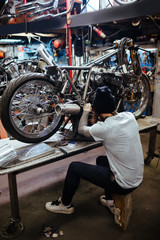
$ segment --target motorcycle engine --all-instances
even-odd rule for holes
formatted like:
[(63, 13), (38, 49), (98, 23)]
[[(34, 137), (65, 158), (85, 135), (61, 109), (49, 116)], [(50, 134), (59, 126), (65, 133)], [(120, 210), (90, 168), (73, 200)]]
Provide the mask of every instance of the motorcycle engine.
[(15, 61), (11, 59), (5, 59), (5, 60), (3, 64), (4, 69), (6, 73), (10, 76), (11, 80), (13, 78), (15, 78), (19, 76), (18, 66), (16, 62), (17, 61)]
[[(118, 71), (114, 71), (116, 70), (113, 68), (108, 69), (96, 67), (94, 67), (90, 77), (90, 88), (89, 101), (92, 102), (94, 98), (95, 92), (98, 87), (107, 86), (111, 89), (112, 93), (115, 97), (116, 101), (118, 102), (122, 95), (123, 85), (123, 78), (122, 74)], [(86, 77), (85, 75), (85, 81), (86, 79), (87, 75)]]
[(120, 88), (123, 82), (122, 74), (120, 72), (116, 71), (114, 73), (113, 69), (107, 69), (107, 70), (104, 68), (97, 68), (92, 70), (94, 71), (91, 74), (91, 78), (90, 85), (94, 91), (97, 87), (106, 86), (107, 86), (111, 89), (113, 94), (117, 88)]

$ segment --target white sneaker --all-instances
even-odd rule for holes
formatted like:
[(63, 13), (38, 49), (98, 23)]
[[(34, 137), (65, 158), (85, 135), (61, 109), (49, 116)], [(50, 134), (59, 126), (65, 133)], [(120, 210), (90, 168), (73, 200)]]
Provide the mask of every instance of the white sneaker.
[(45, 206), (45, 208), (49, 211), (53, 213), (59, 213), (68, 214), (72, 214), (74, 212), (74, 208), (72, 204), (71, 204), (67, 206), (62, 203), (61, 198), (61, 196), (58, 200), (51, 202), (47, 202)]
[(105, 195), (101, 195), (103, 196), (100, 196), (100, 203), (105, 206), (110, 210), (110, 212), (114, 214), (115, 212), (115, 208), (114, 201), (112, 200), (107, 200)]

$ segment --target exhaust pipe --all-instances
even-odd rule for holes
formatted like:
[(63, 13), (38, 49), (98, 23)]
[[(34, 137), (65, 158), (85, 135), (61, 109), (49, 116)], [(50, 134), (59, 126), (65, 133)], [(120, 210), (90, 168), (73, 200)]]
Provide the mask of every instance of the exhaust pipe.
[(55, 108), (56, 114), (59, 115), (63, 115), (67, 114), (76, 115), (80, 113), (80, 106), (76, 104), (72, 104), (67, 103), (63, 104), (58, 104)]

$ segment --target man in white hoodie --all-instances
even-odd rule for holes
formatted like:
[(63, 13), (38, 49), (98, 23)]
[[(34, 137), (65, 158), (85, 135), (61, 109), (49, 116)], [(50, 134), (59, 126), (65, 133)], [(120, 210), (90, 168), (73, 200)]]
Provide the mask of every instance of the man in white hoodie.
[(88, 181), (104, 189), (104, 194), (100, 198), (100, 202), (105, 206), (109, 208), (112, 213), (114, 212), (114, 201), (112, 197), (112, 193), (123, 194), (128, 194), (138, 187), (142, 181), (143, 177), (144, 164), (142, 148), (139, 133), (138, 125), (133, 114), (129, 112), (116, 113), (116, 106), (114, 97), (108, 87), (104, 86), (97, 89), (93, 104), (94, 117), (96, 116), (95, 122), (92, 126), (88, 126), (88, 117), (91, 110), (90, 104), (85, 104), (83, 110), (79, 125), (78, 132), (88, 138), (92, 138), (96, 141), (102, 141), (107, 156), (99, 156), (96, 160), (96, 165), (79, 162), (72, 162), (69, 166), (65, 180), (62, 197), (55, 201), (46, 203), (45, 207), (49, 212), (58, 213), (70, 214), (74, 212), (74, 208), (72, 203), (72, 199), (79, 185), (81, 179)]

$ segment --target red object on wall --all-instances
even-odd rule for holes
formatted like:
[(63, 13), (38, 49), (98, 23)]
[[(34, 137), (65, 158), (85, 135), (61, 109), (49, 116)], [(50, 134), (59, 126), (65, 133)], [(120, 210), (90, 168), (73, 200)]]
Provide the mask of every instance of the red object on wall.
[(57, 40), (54, 40), (53, 44), (56, 49), (60, 48), (60, 46), (61, 48), (64, 43), (64, 40), (60, 39), (55, 39)]
[(147, 73), (147, 68), (146, 67), (142, 67), (142, 71), (145, 73)]
[(93, 28), (93, 29), (98, 35), (99, 36), (105, 39), (106, 37), (107, 36), (103, 33), (102, 29), (94, 27)]
[(4, 58), (4, 53), (1, 49), (0, 52), (0, 58)]

